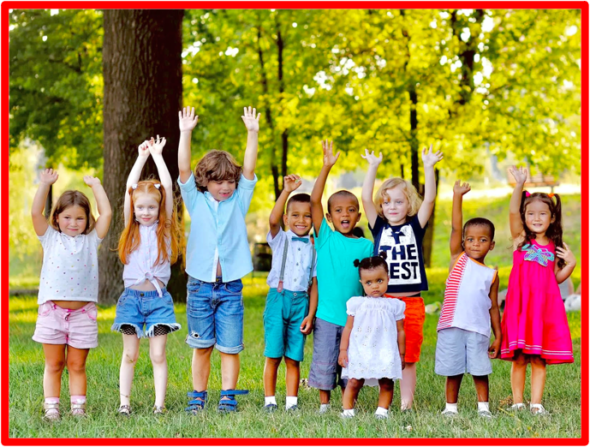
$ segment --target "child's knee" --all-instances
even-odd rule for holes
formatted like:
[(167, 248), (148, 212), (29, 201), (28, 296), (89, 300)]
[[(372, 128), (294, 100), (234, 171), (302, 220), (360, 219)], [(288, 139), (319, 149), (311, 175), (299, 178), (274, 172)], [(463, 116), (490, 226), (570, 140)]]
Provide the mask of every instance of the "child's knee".
[(67, 363), (68, 372), (71, 373), (76, 374), (80, 374), (85, 373), (85, 359), (81, 360), (74, 359), (68, 358)]
[(166, 363), (166, 355), (165, 351), (161, 351), (163, 352), (150, 352), (150, 358), (153, 364), (161, 365), (162, 364)]
[(394, 387), (394, 383), (393, 380), (389, 379), (383, 379), (379, 380), (379, 386), (381, 390), (388, 391), (393, 391)]
[(134, 351), (124, 350), (123, 355), (123, 362), (127, 364), (135, 365), (138, 359), (139, 351)]
[(300, 362), (297, 361), (287, 357), (285, 357), (285, 362), (288, 369), (299, 369)]
[(545, 360), (539, 356), (531, 356), (530, 360), (531, 364), (532, 365), (536, 366), (540, 366), (544, 367), (546, 364)]
[(515, 366), (520, 367), (526, 366), (529, 361), (529, 360), (526, 355), (525, 355), (521, 353), (521, 354), (514, 358), (513, 362)]
[(63, 370), (65, 366), (65, 360), (63, 359), (55, 360), (46, 358), (45, 364), (45, 368), (47, 372), (52, 373), (61, 373)]
[(347, 385), (347, 386), (351, 386), (354, 389), (359, 389), (363, 386), (363, 382), (362, 381), (357, 379), (352, 378), (348, 380)]

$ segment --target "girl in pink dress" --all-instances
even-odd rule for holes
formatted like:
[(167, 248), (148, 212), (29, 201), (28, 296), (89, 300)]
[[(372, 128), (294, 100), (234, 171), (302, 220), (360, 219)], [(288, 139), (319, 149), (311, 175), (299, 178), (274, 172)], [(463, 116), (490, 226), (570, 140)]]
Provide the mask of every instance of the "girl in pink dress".
[(532, 193), (522, 190), (528, 174), (527, 169), (511, 167), (510, 171), (517, 182), (510, 203), (510, 227), (513, 240), (513, 267), (510, 275), (502, 326), (501, 358), (512, 361), (511, 382), (513, 397), (512, 410), (524, 409), (524, 392), (527, 364), (531, 363), (531, 398), (530, 409), (533, 414), (543, 414), (547, 411), (541, 404), (546, 375), (546, 364), (573, 363), (572, 341), (565, 310), (558, 285), (570, 276), (576, 265), (576, 259), (566, 244), (562, 242), (561, 203), (558, 194)]

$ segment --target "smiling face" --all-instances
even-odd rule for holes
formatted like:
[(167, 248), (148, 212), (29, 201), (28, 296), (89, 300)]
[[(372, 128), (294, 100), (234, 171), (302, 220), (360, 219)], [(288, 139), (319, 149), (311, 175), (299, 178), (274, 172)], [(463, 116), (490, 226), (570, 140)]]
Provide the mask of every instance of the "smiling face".
[(74, 237), (83, 233), (86, 229), (88, 223), (88, 219), (85, 209), (77, 205), (73, 205), (66, 208), (60, 213), (57, 216), (57, 221), (60, 231), (66, 235)]
[(155, 199), (155, 198), (148, 194), (138, 194), (137, 198), (134, 199), (134, 211), (135, 217), (137, 221), (140, 225), (151, 225), (158, 219), (159, 213), (159, 203)]
[(549, 206), (545, 203), (539, 200), (534, 200), (527, 204), (524, 212), (525, 222), (526, 225), (529, 230), (537, 235), (544, 235), (555, 218), (551, 213)]
[(400, 225), (405, 223), (410, 208), (410, 204), (401, 184), (397, 186), (387, 190), (382, 205), (383, 214), (390, 225)]
[(283, 220), (285, 225), (298, 236), (307, 236), (311, 229), (312, 224), (311, 209), (311, 204), (308, 202), (302, 202), (292, 201), (287, 208), (287, 214), (283, 215)]
[(489, 251), (493, 250), (495, 244), (490, 233), (490, 228), (485, 225), (470, 225), (465, 228), (464, 240), (463, 243), (465, 252), (470, 258), (483, 263), (485, 257)]
[(359, 208), (358, 200), (352, 194), (340, 195), (335, 194), (330, 198), (329, 207), (329, 211), (326, 215), (327, 220), (333, 224), (335, 230), (348, 237), (354, 237), (352, 231), (360, 219), (361, 215)]
[(234, 179), (230, 180), (211, 180), (207, 182), (206, 188), (216, 201), (220, 202), (224, 201), (228, 199), (232, 196), (235, 191), (236, 187), (236, 183)]
[(389, 280), (388, 274), (382, 266), (379, 266), (372, 269), (360, 269), (360, 281), (367, 297), (381, 297), (386, 293)]

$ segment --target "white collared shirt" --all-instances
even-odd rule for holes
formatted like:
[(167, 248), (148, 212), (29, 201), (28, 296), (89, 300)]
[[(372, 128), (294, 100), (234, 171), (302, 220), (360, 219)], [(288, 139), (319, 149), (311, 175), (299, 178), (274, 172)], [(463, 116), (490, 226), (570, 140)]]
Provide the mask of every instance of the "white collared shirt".
[(307, 291), (309, 283), (310, 273), (312, 278), (316, 276), (316, 267), (311, 273), (312, 254), (315, 249), (308, 236), (303, 237), (309, 242), (295, 241), (291, 240), (292, 237), (299, 237), (290, 230), (285, 232), (279, 227), (279, 231), (273, 240), (270, 231), (267, 235), (267, 241), (273, 251), (272, 262), (272, 267), (267, 279), (267, 284), (272, 288), (276, 288), (278, 285), (282, 265), (283, 251), (286, 239), (289, 238), (289, 243), (282, 288), (293, 292)]

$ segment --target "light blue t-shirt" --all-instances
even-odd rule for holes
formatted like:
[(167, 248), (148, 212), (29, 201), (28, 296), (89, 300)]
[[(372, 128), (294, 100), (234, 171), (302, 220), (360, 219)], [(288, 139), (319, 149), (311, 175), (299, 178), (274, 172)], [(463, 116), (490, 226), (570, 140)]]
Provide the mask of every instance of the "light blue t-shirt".
[(223, 282), (228, 282), (242, 278), (253, 270), (252, 260), (247, 235), (245, 219), (252, 197), (257, 178), (249, 180), (242, 175), (239, 181), (235, 193), (228, 199), (221, 202), (216, 206), (207, 198), (211, 195), (207, 190), (204, 194), (198, 190), (192, 173), (187, 182), (183, 184), (179, 177), (178, 182), (183, 200), (191, 219), (191, 227), (187, 243), (186, 258), (186, 272), (191, 276), (204, 282), (212, 282), (216, 249), (221, 266)]
[(352, 296), (363, 296), (363, 289), (359, 279), (358, 268), (354, 266), (354, 259), (362, 260), (373, 255), (373, 242), (364, 238), (349, 238), (332, 229), (324, 218), (320, 228), (319, 235), (315, 235), (315, 246), (317, 253), (318, 307), (316, 317), (336, 325), (345, 326), (347, 320), (346, 303)]

